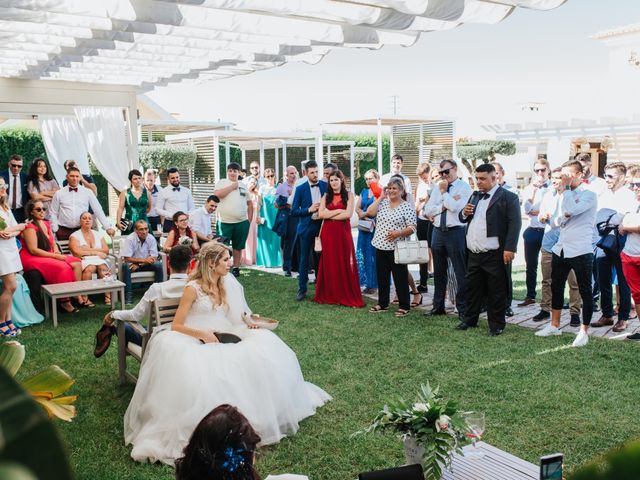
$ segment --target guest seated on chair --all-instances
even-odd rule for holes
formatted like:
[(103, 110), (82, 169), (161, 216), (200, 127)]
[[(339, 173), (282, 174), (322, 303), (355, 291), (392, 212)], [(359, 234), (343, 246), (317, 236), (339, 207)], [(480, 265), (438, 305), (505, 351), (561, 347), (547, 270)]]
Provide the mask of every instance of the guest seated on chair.
[(161, 282), (163, 278), (162, 263), (158, 259), (158, 254), (157, 243), (153, 235), (149, 235), (149, 228), (146, 220), (138, 220), (134, 226), (134, 232), (125, 237), (124, 244), (120, 253), (124, 262), (122, 270), (123, 276), (122, 281), (126, 284), (125, 291), (126, 304), (132, 303), (133, 290), (132, 287), (131, 274), (135, 272), (151, 271), (155, 272), (155, 282)]
[[(140, 301), (132, 310), (117, 310), (109, 312), (104, 318), (102, 326), (96, 335), (96, 346), (94, 356), (101, 357), (109, 347), (112, 335), (117, 332), (113, 324), (116, 319), (120, 320), (140, 322), (144, 319), (149, 317), (152, 302), (159, 299), (181, 298), (187, 281), (187, 273), (192, 257), (191, 249), (186, 246), (178, 245), (169, 252), (169, 265), (171, 274), (169, 280), (159, 283), (155, 283), (149, 288)], [(138, 333), (129, 325), (125, 324), (126, 341), (141, 345), (143, 340)], [(126, 239), (128, 243), (133, 235), (138, 235), (137, 230)], [(141, 225), (137, 222), (136, 229)], [(146, 222), (142, 221), (146, 226)]]
[(214, 195), (210, 195), (203, 206), (189, 213), (189, 222), (198, 239), (199, 242), (204, 243), (218, 237), (212, 230), (212, 215), (216, 212), (220, 199)]
[[(61, 254), (54, 239), (50, 224), (45, 218), (46, 210), (41, 201), (28, 201), (26, 208), (28, 222), (22, 234), (22, 247), (20, 255), (24, 271), (37, 270), (41, 272), (47, 284), (67, 283), (80, 280), (82, 271), (81, 260), (73, 256)], [(66, 312), (70, 313), (78, 311), (68, 299), (61, 299), (60, 307)], [(81, 296), (76, 298), (80, 305), (84, 305), (84, 300)]]
[(169, 253), (174, 246), (180, 244), (181, 239), (190, 238), (191, 242), (190, 246), (194, 255), (199, 249), (199, 243), (195, 232), (189, 227), (189, 217), (186, 213), (179, 211), (172, 216), (173, 225), (168, 235), (165, 243), (163, 249), (165, 252)]
[[(94, 273), (99, 278), (103, 278), (110, 270), (106, 260), (109, 253), (109, 248), (104, 238), (102, 233), (92, 229), (93, 221), (93, 215), (88, 212), (84, 212), (80, 217), (80, 230), (73, 232), (69, 238), (69, 249), (74, 256), (81, 259), (82, 271), (81, 276), (82, 280), (91, 280)], [(90, 301), (88, 296), (84, 296), (83, 303), (84, 307), (92, 308), (96, 306)], [(105, 302), (108, 306), (111, 302), (110, 293), (105, 293)]]

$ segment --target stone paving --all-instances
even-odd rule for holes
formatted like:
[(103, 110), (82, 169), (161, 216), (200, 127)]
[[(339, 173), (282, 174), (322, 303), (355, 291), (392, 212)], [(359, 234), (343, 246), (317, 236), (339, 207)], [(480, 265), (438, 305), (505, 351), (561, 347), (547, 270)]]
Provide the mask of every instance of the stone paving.
[[(524, 307), (518, 307), (517, 305), (522, 300), (513, 300), (512, 307), (515, 316), (506, 318), (507, 323), (535, 330), (542, 328), (548, 321), (535, 322), (531, 318), (541, 310), (538, 304), (534, 304)], [(640, 321), (636, 318), (628, 321), (628, 328), (623, 332), (613, 332), (612, 326), (589, 329), (589, 335), (595, 337), (605, 337), (614, 340), (622, 340), (626, 339), (627, 335), (640, 331)], [(580, 328), (569, 326), (570, 318), (569, 310), (563, 310), (561, 317), (560, 328), (563, 332), (567, 333), (576, 334)], [(423, 294), (423, 301), (422, 306), (415, 308), (422, 311), (429, 311), (432, 307), (433, 288), (430, 284), (428, 293)], [(251, 267), (252, 268), (276, 274), (283, 275), (283, 271), (278, 268), (273, 268)], [(596, 321), (600, 318), (601, 312), (594, 312), (592, 322)], [(447, 312), (454, 315), (454, 310), (453, 306), (448, 306)], [(295, 295), (296, 287), (292, 285), (292, 299)], [(367, 297), (374, 300), (378, 298), (374, 295), (364, 295)], [(390, 298), (394, 297), (393, 286)], [(481, 315), (481, 319), (486, 320), (486, 315)], [(291, 280), (295, 280), (296, 276), (295, 273)], [(415, 277), (415, 272), (411, 272)], [(310, 275), (311, 280), (314, 275)], [(614, 316), (614, 324), (616, 319)]]

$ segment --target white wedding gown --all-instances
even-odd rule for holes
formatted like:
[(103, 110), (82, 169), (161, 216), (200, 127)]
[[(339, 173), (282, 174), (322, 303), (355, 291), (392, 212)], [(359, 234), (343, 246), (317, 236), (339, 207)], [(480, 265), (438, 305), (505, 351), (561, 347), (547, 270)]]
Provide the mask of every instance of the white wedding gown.
[(188, 284), (196, 289), (197, 297), (186, 320), (186, 326), (204, 330), (232, 333), (242, 338), (238, 344), (202, 344), (193, 337), (167, 329), (154, 332), (143, 360), (136, 388), (124, 418), (125, 443), (133, 445), (131, 456), (136, 461), (159, 461), (172, 465), (181, 455), (194, 429), (201, 419), (215, 407), (225, 403), (236, 406), (248, 419), (261, 438), (261, 445), (276, 443), (284, 436), (295, 433), (301, 420), (314, 414), (316, 409), (332, 398), (322, 389), (304, 380), (296, 355), (278, 336), (267, 330), (248, 328), (241, 318), (243, 312), (250, 313), (240, 284), (231, 274), (224, 277), (228, 308), (214, 306), (209, 296), (203, 293), (195, 281)]

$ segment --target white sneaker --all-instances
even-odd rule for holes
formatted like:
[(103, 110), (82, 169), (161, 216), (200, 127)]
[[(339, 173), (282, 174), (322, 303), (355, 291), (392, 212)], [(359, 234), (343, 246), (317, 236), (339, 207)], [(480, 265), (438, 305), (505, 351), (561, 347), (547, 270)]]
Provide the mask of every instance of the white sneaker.
[(548, 323), (545, 327), (535, 332), (535, 335), (540, 337), (557, 336), (562, 334), (562, 331), (558, 328), (554, 326), (550, 323)]
[(582, 330), (580, 330), (575, 339), (572, 345), (574, 347), (581, 347), (587, 345), (589, 337), (588, 338), (588, 333)]

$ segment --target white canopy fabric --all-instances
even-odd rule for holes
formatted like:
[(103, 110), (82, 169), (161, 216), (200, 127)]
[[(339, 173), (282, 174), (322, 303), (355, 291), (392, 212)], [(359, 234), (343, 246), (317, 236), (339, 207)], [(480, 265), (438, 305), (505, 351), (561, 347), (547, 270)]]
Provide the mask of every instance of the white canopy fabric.
[(292, 60), (315, 64), (334, 48), (357, 47), (376, 49), (386, 45), (411, 46), (423, 32), (449, 29), (465, 23), (498, 23), (518, 7), (546, 10), (562, 5), (565, 0), (197, 0), (0, 0), (0, 77), (32, 79), (49, 79), (139, 86), (145, 89), (189, 79), (219, 79), (279, 66)]
[(88, 158), (88, 152), (83, 135), (75, 115), (57, 115), (39, 114), (38, 119), (46, 152), (55, 178), (61, 186), (66, 174), (63, 163), (67, 160), (75, 160), (82, 173), (86, 175), (90, 173)]

